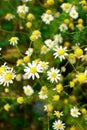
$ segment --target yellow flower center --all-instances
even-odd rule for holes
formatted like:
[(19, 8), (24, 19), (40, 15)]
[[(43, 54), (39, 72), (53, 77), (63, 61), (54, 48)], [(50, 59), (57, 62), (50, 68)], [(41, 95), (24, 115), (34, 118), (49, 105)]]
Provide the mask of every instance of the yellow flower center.
[(50, 17), (46, 16), (46, 20), (49, 20), (49, 18)]
[(46, 63), (44, 61), (42, 64), (42, 67), (45, 67), (46, 65)]
[(14, 38), (13, 36), (10, 40), (12, 41), (10, 42), (15, 42), (16, 40), (15, 36)]
[(7, 73), (5, 76), (5, 80), (8, 80), (6, 81), (11, 80), (12, 80), (12, 74), (11, 73)]
[(30, 72), (34, 74), (37, 72), (37, 68), (36, 67), (32, 67), (31, 69), (30, 67)]
[(58, 117), (60, 117), (60, 112), (58, 111), (54, 114)]
[(76, 109), (75, 111), (74, 109), (73, 114), (75, 114), (76, 116), (77, 112)]
[(30, 89), (28, 88), (26, 88), (25, 91), (25, 93), (30, 93)]
[(54, 71), (51, 75), (52, 78), (56, 78), (57, 75)]
[(78, 76), (78, 80), (80, 83), (84, 83), (85, 82), (87, 78), (85, 74), (84, 73), (80, 73)]
[(57, 129), (61, 129), (62, 128), (62, 124), (57, 124), (56, 127)]
[(59, 54), (57, 55), (61, 55), (59, 56), (64, 55), (65, 52), (64, 49), (59, 49), (57, 53)]
[(5, 67), (0, 67), (0, 74), (4, 73), (2, 72), (5, 71)]
[(56, 90), (58, 91), (62, 91), (63, 89), (63, 88), (62, 84), (58, 84), (57, 86), (56, 84)]
[(69, 9), (70, 7), (70, 5), (68, 3), (64, 5), (65, 9)]

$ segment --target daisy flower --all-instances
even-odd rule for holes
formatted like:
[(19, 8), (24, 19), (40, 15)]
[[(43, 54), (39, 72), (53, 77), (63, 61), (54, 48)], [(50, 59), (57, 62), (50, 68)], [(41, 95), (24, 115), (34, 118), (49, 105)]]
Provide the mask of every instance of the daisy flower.
[(20, 14), (20, 13), (25, 14), (28, 12), (29, 8), (30, 7), (28, 7), (24, 4), (25, 5), (21, 5), (17, 7), (17, 13)]
[(5, 19), (9, 21), (13, 19), (15, 16), (12, 14), (11, 13), (7, 13), (5, 16)]
[(47, 93), (48, 92), (41, 91), (37, 94), (39, 94), (39, 98), (44, 100), (44, 99), (48, 98)]
[(59, 118), (62, 116), (63, 116), (63, 112), (58, 111), (54, 111), (54, 115)]
[(78, 18), (78, 12), (76, 11), (76, 7), (74, 5), (71, 9), (69, 14), (71, 18), (76, 19)]
[(62, 38), (61, 34), (57, 34), (55, 35), (54, 36), (54, 42), (58, 43), (62, 43), (63, 42), (63, 38)]
[(4, 70), (1, 76), (0, 74), (0, 84), (3, 84), (5, 87), (7, 85), (8, 87), (10, 83), (11, 85), (13, 82), (13, 80), (15, 77), (16, 76), (14, 70), (13, 72), (13, 68), (9, 68), (11, 69), (7, 69), (5, 72)]
[(51, 39), (47, 39), (46, 41), (45, 39), (45, 43), (48, 48), (51, 49), (54, 47), (54, 43)]
[(53, 66), (50, 70), (51, 71), (47, 71), (47, 74), (48, 78), (47, 79), (51, 81), (53, 84), (54, 81), (57, 82), (60, 80), (61, 74), (59, 74), (60, 70), (56, 69), (55, 70)]
[(31, 76), (34, 81), (35, 77), (38, 78), (40, 77), (38, 73), (42, 73), (42, 69), (40, 64), (37, 64), (37, 63), (33, 61), (32, 63), (28, 63), (28, 66), (25, 66), (24, 72), (28, 75), (28, 80), (29, 78), (30, 80)]
[(58, 130), (64, 130), (65, 128), (65, 123), (61, 123), (63, 122), (60, 120), (56, 120), (58, 121), (53, 122), (53, 129)]
[(41, 48), (41, 54), (46, 54), (49, 50), (50, 49), (46, 46), (44, 44)]
[(33, 48), (28, 48), (28, 51), (27, 49), (25, 53), (27, 56), (31, 56), (33, 52)]
[(83, 73), (78, 73), (76, 76), (76, 78), (79, 83), (83, 83), (87, 82), (87, 77), (85, 72)]
[(69, 55), (66, 53), (67, 49), (66, 47), (63, 48), (62, 46), (58, 47), (57, 45), (54, 50), (56, 52), (53, 54), (55, 57), (56, 59), (58, 57), (60, 60), (61, 62), (64, 58), (65, 60), (65, 56)]
[(59, 26), (59, 30), (62, 32), (68, 30), (68, 26), (64, 23)]
[(50, 24), (50, 22), (54, 20), (54, 18), (51, 14), (43, 13), (41, 17), (42, 21), (46, 23), (44, 24)]
[(53, 106), (50, 104), (46, 104), (48, 105), (44, 105), (44, 111), (48, 112), (52, 112), (53, 110)]
[(71, 116), (76, 117), (78, 117), (80, 114), (81, 116), (81, 114), (78, 109), (79, 108), (73, 107), (75, 108), (71, 108), (70, 112)]
[(49, 62), (41, 61), (39, 63), (41, 66), (43, 72), (48, 69), (49, 65), (48, 67)]
[(10, 41), (10, 45), (14, 45), (13, 46), (17, 44), (18, 44), (18, 42), (19, 38), (17, 37), (11, 37), (9, 41)]
[(28, 86), (24, 86), (23, 89), (26, 96), (31, 96), (34, 92), (34, 91), (30, 85), (26, 85)]
[(67, 13), (69, 13), (70, 10), (72, 5), (69, 3), (63, 3), (61, 6), (62, 10), (66, 12)]

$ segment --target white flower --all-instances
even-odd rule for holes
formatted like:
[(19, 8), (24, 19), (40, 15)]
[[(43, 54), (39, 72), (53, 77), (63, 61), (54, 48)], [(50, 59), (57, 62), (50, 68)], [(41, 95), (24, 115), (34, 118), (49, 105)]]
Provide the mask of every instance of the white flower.
[(86, 53), (87, 55), (87, 46), (84, 50)]
[(68, 30), (68, 26), (64, 23), (59, 26), (59, 30), (62, 32)]
[(31, 76), (34, 81), (35, 77), (38, 78), (40, 78), (39, 74), (37, 74), (42, 72), (42, 69), (39, 63), (38, 65), (37, 63), (33, 61), (32, 63), (28, 63), (28, 67), (27, 65), (24, 70), (28, 76), (28, 80), (29, 78), (30, 80)]
[(62, 46), (58, 47), (57, 45), (55, 49), (54, 48), (55, 53), (53, 54), (55, 57), (56, 59), (57, 57), (61, 59), (60, 60), (61, 62), (64, 58), (65, 60), (65, 56), (69, 55), (66, 53), (67, 49), (66, 47), (63, 48)]
[(37, 94), (39, 94), (39, 98), (41, 99), (45, 99), (48, 98), (47, 93), (48, 92), (41, 91)]
[(76, 11), (76, 7), (74, 5), (71, 9), (69, 14), (71, 18), (76, 19), (78, 18), (78, 12)]
[(12, 14), (11, 13), (7, 13), (5, 16), (5, 19), (9, 21), (13, 19), (15, 16)]
[(54, 20), (54, 17), (50, 14), (43, 13), (41, 17), (42, 21), (46, 23), (44, 24), (50, 24), (50, 22)]
[(26, 95), (27, 96), (31, 96), (34, 92), (34, 91), (30, 85), (25, 86), (23, 88), (24, 92)]
[(75, 108), (71, 108), (70, 112), (71, 116), (76, 117), (78, 117), (80, 114), (81, 116), (81, 114), (78, 109), (79, 108), (73, 107)]
[(62, 38), (61, 34), (57, 34), (55, 35), (54, 36), (54, 42), (58, 43), (62, 43), (63, 42), (63, 38)]
[(44, 71), (48, 69), (48, 65), (49, 63), (44, 61), (40, 61), (39, 63), (42, 69), (42, 71)]
[(50, 70), (51, 71), (47, 71), (47, 74), (48, 78), (47, 79), (51, 81), (53, 84), (54, 81), (57, 82), (60, 80), (61, 74), (59, 74), (59, 71), (61, 70), (56, 69), (55, 70), (53, 66)]
[(26, 13), (28, 12), (29, 8), (30, 7), (28, 7), (24, 4), (25, 5), (21, 5), (17, 7), (17, 13), (27, 14)]
[(10, 68), (5, 71), (3, 71), (3, 72), (0, 76), (0, 84), (3, 84), (5, 87), (5, 85), (10, 86), (8, 85), (13, 83), (13, 80), (15, 77), (16, 76), (14, 70), (13, 72), (13, 68)]
[(54, 43), (51, 39), (47, 39), (46, 41), (45, 39), (45, 43), (48, 48), (51, 49), (54, 47)]
[(27, 56), (31, 56), (33, 52), (33, 48), (28, 48), (28, 51), (27, 49), (25, 53)]
[(59, 118), (62, 116), (63, 116), (63, 112), (58, 111), (54, 111), (54, 115)]
[(46, 46), (44, 44), (41, 48), (41, 54), (46, 54), (49, 50), (50, 49)]
[(70, 10), (72, 5), (69, 3), (63, 3), (61, 6), (61, 7), (63, 10), (64, 11), (67, 13), (69, 13)]
[(15, 44), (19, 44), (18, 43), (19, 38), (17, 37), (11, 37), (9, 41), (10, 41), (10, 44), (14, 46)]
[(53, 128), (56, 130), (64, 130), (65, 128), (65, 123), (61, 123), (63, 122), (60, 120), (56, 120), (58, 121), (53, 122)]

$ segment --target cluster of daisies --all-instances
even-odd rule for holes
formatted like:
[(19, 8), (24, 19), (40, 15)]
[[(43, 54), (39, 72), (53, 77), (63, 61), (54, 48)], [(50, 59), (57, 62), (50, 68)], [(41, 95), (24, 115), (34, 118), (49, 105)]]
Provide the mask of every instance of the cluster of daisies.
[[(32, 29), (33, 22), (31, 21), (36, 20), (36, 19), (34, 14), (29, 12), (31, 11), (29, 5), (28, 7), (26, 3), (33, 2), (33, 0), (21, 0), (22, 4), (17, 7), (17, 14), (19, 18), (24, 19), (27, 21), (25, 27), (31, 31), (30, 36), (29, 34), (30, 45), (23, 54), (20, 52), (22, 57), (18, 59), (16, 63), (16, 67), (14, 69), (12, 66), (8, 66), (8, 63), (4, 63), (4, 64), (0, 66), (0, 85), (5, 86), (5, 93), (9, 92), (9, 86), (15, 82), (20, 82), (23, 80), (28, 82), (28, 80), (30, 84), (29, 84), (22, 86), (23, 96), (17, 96), (17, 103), (22, 104), (25, 102), (25, 97), (33, 97), (36, 92), (37, 95), (37, 93), (34, 89), (33, 85), (34, 81), (39, 83), (41, 87), (38, 93), (38, 100), (40, 100), (46, 102), (46, 103), (43, 108), (47, 113), (50, 118), (51, 113), (52, 114), (53, 114), (55, 120), (52, 125), (53, 129), (56, 130), (65, 130), (67, 127), (65, 121), (66, 120), (63, 120), (64, 115), (63, 108), (56, 108), (57, 104), (61, 106), (62, 105), (58, 104), (61, 100), (65, 100), (61, 103), (65, 105), (68, 104), (68, 99), (62, 99), (61, 95), (65, 94), (69, 96), (71, 101), (75, 101), (73, 105), (72, 102), (69, 108), (69, 113), (68, 115), (75, 119), (80, 117), (82, 114), (86, 114), (87, 112), (86, 108), (80, 109), (78, 104), (78, 107), (77, 105), (76, 98), (73, 93), (73, 95), (69, 95), (66, 91), (66, 87), (68, 87), (72, 89), (79, 85), (79, 86), (83, 84), (87, 83), (87, 67), (83, 68), (80, 72), (79, 66), (75, 65), (80, 62), (81, 62), (81, 68), (87, 61), (87, 46), (85, 46), (81, 47), (79, 42), (74, 45), (70, 45), (72, 44), (68, 41), (65, 41), (64, 36), (63, 34), (71, 30), (71, 32), (75, 31), (75, 27), (79, 29), (79, 31), (83, 31), (84, 27), (83, 22), (84, 24), (84, 20), (81, 18), (79, 18), (79, 11), (76, 5), (68, 2), (60, 4), (60, 10), (62, 11), (54, 13), (51, 9), (48, 9), (55, 4), (55, 0), (46, 0), (46, 2), (43, 7), (45, 7), (46, 11), (42, 13), (40, 17), (39, 18), (41, 22), (47, 26), (48, 26), (54, 21), (59, 19), (61, 15), (61, 12), (65, 13), (68, 18), (64, 19), (64, 21), (60, 22), (57, 33), (54, 34), (53, 37), (49, 37), (44, 40), (43, 39), (41, 30), (36, 28)], [(9, 45), (18, 48), (20, 40), (20, 38), (16, 36), (13, 36), (9, 38)], [(68, 63), (73, 68), (72, 73), (73, 74), (69, 76), (69, 82), (66, 84), (63, 83), (66, 77), (63, 74), (68, 72), (66, 67)], [(16, 19), (14, 15), (8, 12), (5, 16), (5, 20), (11, 21), (9, 20)], [(11, 110), (11, 105), (7, 103), (7, 104), (4, 105), (4, 109), (8, 112), (10, 108)], [(79, 2), (79, 5), (86, 9), (87, 8), (83, 6), (86, 6), (87, 2), (84, 0), (84, 3), (83, 1)], [(41, 44), (37, 49), (34, 44), (38, 43), (40, 39), (42, 39)], [(22, 72), (18, 73), (15, 70), (19, 68), (21, 68)], [(74, 124), (71, 130), (76, 130)], [(37, 53), (38, 48), (39, 48), (39, 53)], [(2, 50), (4, 49), (0, 48), (0, 52)], [(66, 37), (68, 37), (68, 33), (66, 34), (67, 36)], [(63, 63), (65, 65), (60, 65)], [(75, 19), (75, 23), (74, 25), (74, 21)], [(57, 61), (57, 65), (55, 64)]]

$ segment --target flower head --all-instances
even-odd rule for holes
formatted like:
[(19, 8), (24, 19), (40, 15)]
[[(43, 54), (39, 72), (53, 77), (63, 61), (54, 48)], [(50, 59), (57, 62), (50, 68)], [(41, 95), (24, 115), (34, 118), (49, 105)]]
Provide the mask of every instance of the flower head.
[(17, 37), (11, 37), (9, 41), (10, 41), (10, 44), (14, 46), (15, 44), (19, 44), (18, 43), (19, 38)]
[(50, 24), (50, 22), (54, 20), (54, 18), (51, 14), (43, 13), (41, 17), (42, 21), (46, 23), (44, 24)]
[(54, 81), (57, 82), (60, 80), (61, 74), (59, 74), (60, 70), (56, 69), (53, 67), (49, 70), (51, 71), (47, 71), (47, 74), (48, 78), (47, 79), (51, 81), (53, 84)]
[(23, 89), (26, 96), (31, 96), (34, 92), (33, 88), (29, 85), (25, 86), (24, 85)]
[(54, 49), (55, 53), (53, 54), (55, 57), (56, 59), (58, 57), (60, 60), (61, 62), (64, 58), (65, 60), (65, 56), (69, 55), (66, 53), (67, 49), (66, 47), (63, 48), (62, 46), (58, 47), (57, 45)]
[(24, 70), (28, 77), (29, 80), (32, 76), (33, 81), (35, 78), (35, 77), (38, 78), (40, 77), (38, 73), (41, 73), (42, 71), (41, 65), (36, 63), (34, 60), (32, 63), (28, 63), (28, 67), (27, 65)]
[(56, 120), (58, 121), (53, 122), (53, 128), (56, 130), (64, 130), (65, 128), (65, 123), (61, 123), (63, 122), (60, 120)]
[(78, 117), (80, 114), (81, 116), (81, 114), (78, 109), (79, 108), (73, 107), (75, 108), (71, 108), (70, 112), (71, 116), (76, 117)]

